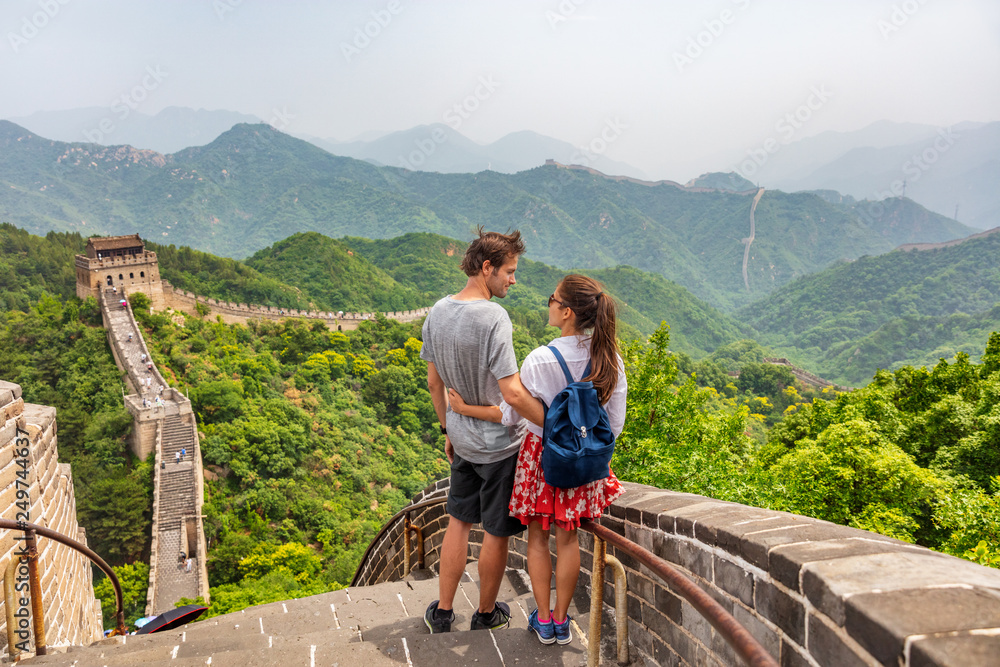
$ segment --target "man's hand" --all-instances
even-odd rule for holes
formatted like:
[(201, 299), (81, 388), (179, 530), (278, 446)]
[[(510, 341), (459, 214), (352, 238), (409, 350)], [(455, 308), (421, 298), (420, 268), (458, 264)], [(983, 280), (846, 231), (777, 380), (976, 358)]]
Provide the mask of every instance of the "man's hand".
[(445, 435), (445, 453), (447, 457), (450, 464), (454, 464), (454, 449), (449, 436)]

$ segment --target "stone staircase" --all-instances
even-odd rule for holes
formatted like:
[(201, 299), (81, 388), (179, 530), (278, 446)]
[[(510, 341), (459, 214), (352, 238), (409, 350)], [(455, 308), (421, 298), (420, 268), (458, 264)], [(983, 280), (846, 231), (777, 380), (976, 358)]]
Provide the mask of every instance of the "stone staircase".
[[(102, 307), (110, 336), (116, 338), (119, 359), (140, 402), (145, 398), (152, 407), (158, 397), (163, 401), (162, 407), (151, 408), (159, 423), (160, 467), (155, 470), (158, 501), (154, 509), (156, 538), (153, 556), (156, 560), (151, 569), (155, 574), (151, 586), (155, 608), (150, 613), (160, 613), (173, 607), (175, 602), (183, 597), (194, 599), (203, 592), (204, 567), (194, 561), (189, 572), (180, 553), (197, 560), (199, 553), (195, 541), (186, 540), (182, 534), (185, 529), (184, 517), (196, 517), (199, 513), (197, 476), (201, 471), (195, 467), (199, 456), (193, 420), (191, 414), (180, 414), (179, 403), (187, 400), (170, 388), (154, 364), (151, 369), (146, 366), (150, 356), (142, 335), (129, 311), (119, 306), (121, 295), (105, 290)], [(186, 449), (183, 460), (177, 462), (176, 453)]]
[[(192, 516), (196, 513), (196, 487), (193, 472), (194, 435), (192, 425), (184, 423), (179, 415), (169, 415), (162, 421), (161, 434), (161, 443), (163, 467), (158, 471), (160, 491), (158, 513), (158, 556), (155, 598), (159, 603), (160, 610), (169, 609), (172, 603), (183, 597), (194, 599), (198, 594), (198, 569), (193, 567), (189, 572), (179, 556), (182, 551), (195, 557), (181, 533), (185, 529), (183, 517)], [(185, 458), (177, 464), (175, 453), (180, 452), (182, 448), (186, 449)]]
[[(469, 624), (479, 598), (475, 563), (468, 566), (455, 601), (456, 622), (451, 633), (430, 635), (422, 619), (426, 606), (438, 596), (438, 579), (419, 571), (401, 581), (345, 589), (307, 598), (267, 604), (155, 634), (112, 638), (59, 655), (39, 656), (21, 662), (29, 665), (122, 666), (126, 665), (244, 667), (271, 665), (332, 665), (376, 667), (406, 665), (436, 667), (465, 665), (472, 667), (549, 665), (568, 666), (586, 665), (586, 644), (583, 634), (588, 626), (589, 598), (582, 585), (569, 611), (575, 622), (571, 644), (543, 646), (527, 628), (527, 618), (534, 605), (524, 571), (508, 570), (498, 597), (510, 605), (512, 613), (510, 628), (494, 631), (468, 631)], [(613, 640), (613, 631), (605, 627), (604, 636)]]

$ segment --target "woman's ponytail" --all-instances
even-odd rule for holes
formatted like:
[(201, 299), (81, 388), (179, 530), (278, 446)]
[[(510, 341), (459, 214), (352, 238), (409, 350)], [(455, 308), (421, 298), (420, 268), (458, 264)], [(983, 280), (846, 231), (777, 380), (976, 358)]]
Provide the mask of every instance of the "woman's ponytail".
[(583, 333), (589, 333), (591, 337), (591, 375), (584, 379), (593, 382), (602, 405), (608, 401), (616, 388), (619, 370), (618, 359), (616, 304), (610, 295), (605, 293), (600, 283), (586, 276), (571, 273), (561, 281), (558, 289), (566, 303), (577, 316), (577, 328)]

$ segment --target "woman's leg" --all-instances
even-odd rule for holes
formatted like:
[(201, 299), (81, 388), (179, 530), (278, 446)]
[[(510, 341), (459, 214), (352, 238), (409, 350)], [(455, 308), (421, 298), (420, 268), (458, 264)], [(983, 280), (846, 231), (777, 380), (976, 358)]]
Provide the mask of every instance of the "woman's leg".
[(555, 531), (557, 551), (556, 570), (556, 602), (553, 613), (553, 618), (560, 621), (565, 619), (575, 591), (580, 571), (580, 553), (576, 529), (568, 531), (557, 526)]
[(528, 525), (527, 554), (527, 568), (538, 611), (538, 615), (541, 620), (548, 619), (550, 608), (550, 591), (552, 570), (551, 559), (548, 545), (549, 539), (549, 531), (542, 528), (540, 522), (534, 521)]

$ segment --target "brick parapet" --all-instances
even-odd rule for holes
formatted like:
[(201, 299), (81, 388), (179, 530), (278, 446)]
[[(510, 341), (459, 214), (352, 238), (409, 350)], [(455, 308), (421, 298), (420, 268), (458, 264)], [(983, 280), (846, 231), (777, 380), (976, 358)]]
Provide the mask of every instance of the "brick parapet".
[[(355, 329), (361, 321), (376, 319), (377, 313), (317, 311), (298, 310), (223, 301), (204, 297), (173, 287), (167, 280), (161, 280), (166, 306), (191, 314), (196, 314), (197, 304), (201, 304), (209, 309), (213, 314), (220, 315), (227, 323), (245, 323), (252, 319), (266, 319), (277, 320), (291, 317), (322, 320), (330, 329)], [(403, 322), (415, 321), (429, 313), (430, 307), (412, 310), (380, 313), (385, 317)]]
[[(3, 518), (29, 521), (52, 529), (85, 544), (85, 531), (77, 525), (73, 479), (70, 465), (58, 462), (56, 412), (54, 408), (22, 402), (20, 385), (0, 381), (0, 514)], [(102, 637), (100, 602), (94, 596), (91, 569), (87, 558), (66, 546), (41, 537), (38, 544), (43, 606), (45, 612), (47, 644), (54, 647), (87, 644)], [(27, 431), (28, 443), (28, 479), (16, 474), (21, 468), (15, 455), (17, 428)], [(14, 531), (7, 531), (0, 540), (0, 563), (5, 565), (23, 543), (15, 539)], [(28, 516), (16, 504), (17, 490), (28, 483)], [(0, 618), (0, 646), (6, 647), (5, 619)]]
[[(989, 665), (1000, 653), (1000, 571), (883, 536), (811, 518), (628, 483), (628, 492), (609, 508), (599, 522), (673, 565), (726, 608), (783, 666), (900, 665), (904, 667)], [(621, 560), (627, 572), (630, 637), (634, 649), (652, 664), (740, 664), (727, 642), (687, 603), (632, 557), (608, 544), (608, 552)], [(403, 577), (402, 527), (387, 531), (360, 570), (360, 584), (373, 584)], [(443, 504), (411, 512), (411, 522), (422, 527), (426, 567), (436, 568), (447, 520)], [(581, 530), (581, 585), (590, 588), (593, 536)], [(526, 541), (520, 536), (512, 539), (507, 566), (525, 569)], [(448, 480), (442, 480), (414, 497), (413, 503), (447, 493)], [(482, 535), (477, 526), (470, 534), (469, 558), (478, 556)], [(607, 582), (603, 599), (615, 600), (611, 582)], [(415, 539), (410, 562), (417, 563)]]

